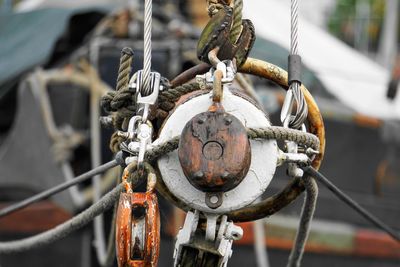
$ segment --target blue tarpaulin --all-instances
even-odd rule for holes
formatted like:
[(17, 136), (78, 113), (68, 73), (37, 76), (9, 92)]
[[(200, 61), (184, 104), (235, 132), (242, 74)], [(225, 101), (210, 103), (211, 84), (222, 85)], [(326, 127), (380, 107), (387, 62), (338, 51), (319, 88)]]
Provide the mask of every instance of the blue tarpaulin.
[(46, 8), (29, 12), (4, 14), (0, 15), (0, 96), (4, 94), (6, 89), (1, 86), (6, 82), (16, 78), (20, 75), (36, 66), (46, 63), (50, 57), (57, 41), (65, 31), (72, 16), (81, 13), (94, 10), (100, 10), (104, 12), (105, 8), (81, 9)]

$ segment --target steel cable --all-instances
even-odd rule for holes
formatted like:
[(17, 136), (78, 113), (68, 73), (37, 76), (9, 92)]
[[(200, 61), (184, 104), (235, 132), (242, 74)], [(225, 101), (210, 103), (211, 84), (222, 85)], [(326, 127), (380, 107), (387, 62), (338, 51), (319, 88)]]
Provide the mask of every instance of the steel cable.
[(113, 160), (104, 164), (73, 179), (68, 181), (35, 195), (15, 204), (13, 204), (1, 210), (0, 211), (0, 218), (12, 213), (34, 203), (47, 198), (62, 191), (67, 189), (72, 186), (76, 185), (85, 181), (91, 178), (96, 175), (104, 172), (109, 169), (119, 165), (116, 160)]
[(152, 47), (152, 39), (151, 41), (152, 35), (152, 0), (145, 0), (144, 17), (144, 50), (143, 73), (143, 84), (141, 94), (144, 96), (150, 95), (152, 88), (150, 88), (150, 79), (151, 67), (152, 53), (151, 55)]
[[(307, 104), (306, 104), (303, 93), (300, 88), (301, 84), (299, 81), (292, 81), (289, 87), (289, 89), (293, 94), (294, 99), (297, 105), (295, 115), (290, 117), (289, 126), (296, 129), (299, 129), (307, 118), (308, 110)], [(298, 0), (291, 0), (291, 36), (290, 55), (299, 55), (299, 35), (298, 31), (299, 25), (298, 4)], [(290, 106), (293, 106), (293, 101), (294, 100), (290, 99)], [(288, 114), (291, 114), (291, 108), (290, 108)], [(288, 119), (287, 117), (282, 119)], [(291, 94), (290, 92), (287, 93)]]
[(400, 243), (400, 234), (373, 215), (366, 210), (350, 197), (337, 187), (327, 178), (319, 172), (310, 166), (302, 167), (303, 170), (311, 176), (315, 178), (325, 186), (341, 200), (373, 224), (387, 233)]

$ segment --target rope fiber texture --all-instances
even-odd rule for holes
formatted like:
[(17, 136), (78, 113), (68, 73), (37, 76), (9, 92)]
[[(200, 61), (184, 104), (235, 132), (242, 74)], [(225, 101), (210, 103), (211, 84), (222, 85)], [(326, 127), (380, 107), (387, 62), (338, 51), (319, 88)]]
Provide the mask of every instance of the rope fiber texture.
[(306, 189), (306, 192), (304, 202), (302, 209), (300, 221), (294, 244), (290, 254), (288, 262), (287, 267), (300, 267), (303, 254), (304, 254), (304, 249), (309, 235), (311, 222), (316, 208), (318, 193), (318, 185), (315, 180), (315, 179), (305, 174), (302, 178)]
[[(45, 232), (31, 237), (15, 241), (4, 242), (0, 242), (0, 254), (15, 253), (24, 251), (51, 243), (56, 241), (79, 229), (91, 221), (95, 217), (112, 207), (120, 194), (124, 188), (124, 184), (120, 183), (117, 187), (107, 194), (99, 201), (75, 217), (51, 230)], [(312, 135), (296, 130), (276, 126), (259, 129), (248, 129), (249, 138), (254, 139), (275, 139), (280, 140), (287, 138), (302, 145), (309, 145), (313, 147), (318, 147), (318, 138)], [(175, 137), (170, 140), (155, 147), (147, 152), (146, 156), (147, 162), (152, 162), (161, 156), (173, 151), (178, 148), (179, 142), (179, 137)], [(314, 188), (313, 179), (310, 179), (311, 187), (307, 186), (307, 179), (306, 183), (308, 195), (307, 198), (309, 204), (304, 205), (302, 219), (306, 222), (312, 218), (314, 198), (311, 197), (315, 195), (317, 191), (308, 191)], [(322, 182), (335, 192), (341, 191), (330, 183), (326, 182), (325, 178), (311, 167), (303, 167), (304, 171)], [(388, 232), (399, 241), (400, 239), (396, 233), (377, 219), (363, 209), (364, 216)], [(301, 243), (307, 239), (307, 232), (299, 231), (298, 239), (299, 246), (297, 250), (301, 250), (303, 246)], [(351, 204), (360, 212), (361, 207), (357, 204)], [(348, 197), (341, 196), (341, 199), (348, 203)], [(138, 182), (131, 176), (134, 184)], [(302, 134), (306, 137), (301, 137)]]
[(115, 112), (113, 120), (114, 124), (114, 128), (123, 130), (122, 129), (127, 126), (127, 121), (135, 114), (136, 110), (136, 99), (134, 90), (129, 90), (129, 82), (131, 70), (132, 63), (133, 51), (129, 48), (124, 48), (121, 53), (120, 64), (118, 74), (117, 82), (116, 91), (112, 91), (103, 96), (101, 100), (101, 105), (105, 111), (109, 114)]
[(84, 211), (67, 221), (50, 230), (34, 236), (14, 241), (0, 242), (0, 254), (8, 254), (21, 252), (40, 247), (54, 242), (63, 238), (86, 225), (97, 216), (103, 213), (107, 210), (113, 207), (124, 187), (122, 183), (115, 188), (104, 196), (100, 201), (94, 204)]
[(226, 6), (233, 5), (233, 23), (230, 32), (230, 41), (234, 44), (236, 43), (242, 31), (242, 22), (243, 4), (243, 0), (235, 0), (231, 2), (232, 1), (216, 0), (208, 0), (208, 13), (210, 17), (214, 16), (218, 11)]

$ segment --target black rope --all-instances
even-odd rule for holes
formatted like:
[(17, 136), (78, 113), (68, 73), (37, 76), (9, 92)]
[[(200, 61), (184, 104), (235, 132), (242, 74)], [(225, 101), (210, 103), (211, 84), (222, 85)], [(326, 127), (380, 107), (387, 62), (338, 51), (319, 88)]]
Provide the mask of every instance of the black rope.
[(337, 187), (331, 182), (323, 175), (319, 172), (313, 168), (309, 166), (301, 168), (311, 176), (314, 177), (323, 184), (340, 199), (356, 211), (373, 224), (387, 233), (400, 243), (400, 235), (396, 231), (376, 217), (370, 213), (362, 207), (355, 201)]
[(71, 187), (87, 180), (98, 174), (102, 173), (109, 169), (119, 165), (116, 159), (102, 165), (79, 176), (71, 180), (56, 186), (26, 199), (11, 205), (1, 210), (0, 211), (0, 218), (24, 208), (25, 207), (39, 201), (47, 198)]

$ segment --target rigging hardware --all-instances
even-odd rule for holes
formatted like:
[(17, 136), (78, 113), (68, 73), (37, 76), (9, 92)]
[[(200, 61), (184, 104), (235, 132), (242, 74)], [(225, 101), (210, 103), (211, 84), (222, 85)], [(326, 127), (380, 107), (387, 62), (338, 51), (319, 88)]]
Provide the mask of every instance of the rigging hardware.
[(121, 193), (118, 205), (116, 224), (116, 229), (117, 259), (119, 267), (123, 267), (130, 266), (134, 267), (139, 266), (150, 267), (157, 266), (159, 253), (160, 231), (160, 217), (157, 197), (154, 191), (156, 183), (156, 175), (150, 166), (146, 164), (145, 169), (147, 173), (147, 190), (143, 193), (135, 193), (130, 190), (124, 193)]

